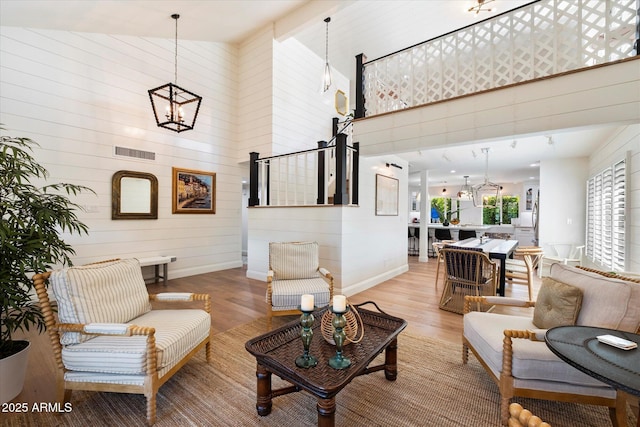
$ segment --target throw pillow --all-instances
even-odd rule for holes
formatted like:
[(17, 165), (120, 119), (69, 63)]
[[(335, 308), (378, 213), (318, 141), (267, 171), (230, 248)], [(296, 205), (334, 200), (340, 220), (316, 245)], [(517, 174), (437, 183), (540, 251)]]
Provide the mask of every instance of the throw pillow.
[(577, 318), (581, 307), (583, 295), (581, 290), (577, 287), (557, 281), (548, 277), (544, 277), (542, 281), (542, 285), (540, 289), (534, 310), (533, 323), (537, 328), (546, 329), (558, 326), (569, 325), (575, 324)]

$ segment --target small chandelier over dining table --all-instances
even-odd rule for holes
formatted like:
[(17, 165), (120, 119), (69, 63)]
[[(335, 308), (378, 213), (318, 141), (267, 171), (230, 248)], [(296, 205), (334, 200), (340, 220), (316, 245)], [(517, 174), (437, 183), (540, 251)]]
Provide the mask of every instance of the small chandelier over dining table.
[(179, 14), (174, 14), (170, 16), (175, 20), (175, 42), (174, 83), (168, 83), (148, 91), (154, 114), (157, 125), (177, 132), (181, 132), (193, 129), (200, 107), (202, 97), (177, 85), (177, 73), (178, 23)]

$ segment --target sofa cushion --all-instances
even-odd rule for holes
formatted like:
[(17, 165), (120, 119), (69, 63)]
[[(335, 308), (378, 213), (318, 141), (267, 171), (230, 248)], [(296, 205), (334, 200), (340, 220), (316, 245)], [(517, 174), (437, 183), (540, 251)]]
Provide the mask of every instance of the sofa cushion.
[(296, 280), (274, 280), (272, 283), (272, 310), (277, 311), (299, 309), (302, 294), (312, 294), (314, 297), (314, 303), (316, 307), (323, 307), (329, 304), (330, 296), (329, 285), (322, 277), (317, 278)]
[(583, 300), (579, 315), (576, 321), (576, 325), (592, 326), (615, 329), (631, 332), (635, 332), (640, 324), (640, 284), (637, 284), (603, 276), (596, 273), (586, 271), (573, 267), (557, 263), (552, 265), (550, 277), (558, 281), (580, 288), (583, 293)]
[(269, 262), (270, 268), (274, 273), (274, 278), (280, 280), (310, 278), (319, 276), (318, 272), (319, 266), (319, 251), (317, 242), (271, 242), (269, 245)]
[[(582, 386), (597, 387), (604, 387), (603, 383), (579, 371), (560, 359), (551, 352), (543, 341), (535, 341), (513, 338), (513, 355), (512, 374), (514, 378), (525, 380), (538, 380)], [(530, 316), (520, 316), (494, 313), (476, 312), (464, 314), (464, 336), (473, 347), (495, 376), (499, 378), (502, 371), (502, 360), (504, 333), (504, 329), (523, 330), (529, 330), (536, 329)]]
[[(65, 367), (72, 371), (130, 375), (145, 374), (147, 366), (146, 347), (146, 336), (98, 336), (83, 343), (65, 346), (62, 351), (62, 357)], [(209, 336), (211, 324), (211, 317), (205, 310), (191, 309), (180, 309), (176, 310), (153, 310), (135, 319), (130, 323), (140, 326), (155, 327), (155, 334), (157, 353), (157, 371), (171, 367), (181, 360), (202, 341)]]
[[(135, 258), (116, 261), (92, 264), (53, 271), (49, 279), (50, 287), (58, 304), (58, 316), (61, 323), (83, 324), (94, 323), (125, 323), (149, 311), (151, 307), (148, 294), (139, 263)], [(62, 335), (61, 340), (62, 345), (81, 343), (92, 337), (68, 332)]]
[(571, 285), (560, 282), (548, 277), (544, 277), (537, 298), (533, 316), (533, 323), (537, 328), (546, 329), (557, 326), (574, 325), (579, 314), (583, 298), (581, 289)]

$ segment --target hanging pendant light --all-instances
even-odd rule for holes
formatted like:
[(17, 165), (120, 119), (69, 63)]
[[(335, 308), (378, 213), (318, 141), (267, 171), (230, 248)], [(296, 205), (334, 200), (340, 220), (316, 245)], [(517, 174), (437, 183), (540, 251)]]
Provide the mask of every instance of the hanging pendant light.
[[(475, 207), (492, 208), (497, 207), (500, 189), (500, 186), (489, 181), (488, 172), (489, 167), (488, 164), (489, 148), (481, 148), (482, 152), (485, 153), (485, 179), (484, 183), (472, 187), (473, 189), (473, 201)], [(489, 202), (491, 197), (494, 197), (494, 203)]]
[(178, 23), (179, 14), (174, 14), (170, 16), (175, 20), (175, 48), (174, 83), (168, 83), (164, 85), (148, 91), (154, 114), (157, 125), (177, 132), (181, 132), (193, 129), (199, 110), (202, 98), (194, 93), (182, 88), (177, 85), (177, 71)]
[(329, 41), (329, 23), (332, 18), (328, 17), (323, 20), (326, 24), (326, 32), (325, 55), (325, 65), (323, 77), (323, 92), (327, 92), (331, 86), (332, 82), (331, 70), (328, 57)]
[(465, 182), (466, 183), (462, 186), (457, 194), (458, 199), (464, 201), (472, 201), (473, 199), (473, 191), (472, 187), (468, 184), (468, 180), (469, 176), (464, 176)]

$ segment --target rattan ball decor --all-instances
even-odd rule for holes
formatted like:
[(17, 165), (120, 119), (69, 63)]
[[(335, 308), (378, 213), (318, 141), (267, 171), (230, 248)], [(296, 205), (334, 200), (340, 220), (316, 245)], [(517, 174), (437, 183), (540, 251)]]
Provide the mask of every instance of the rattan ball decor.
[[(347, 305), (349, 309), (344, 315), (346, 322), (346, 324), (343, 330), (346, 335), (346, 339), (344, 345), (354, 342), (356, 343), (362, 340), (364, 333), (364, 326), (359, 314), (354, 306), (347, 301)], [(321, 321), (321, 331), (324, 338), (330, 345), (336, 345), (333, 337), (334, 329), (332, 322), (335, 315), (329, 307), (322, 316)]]

